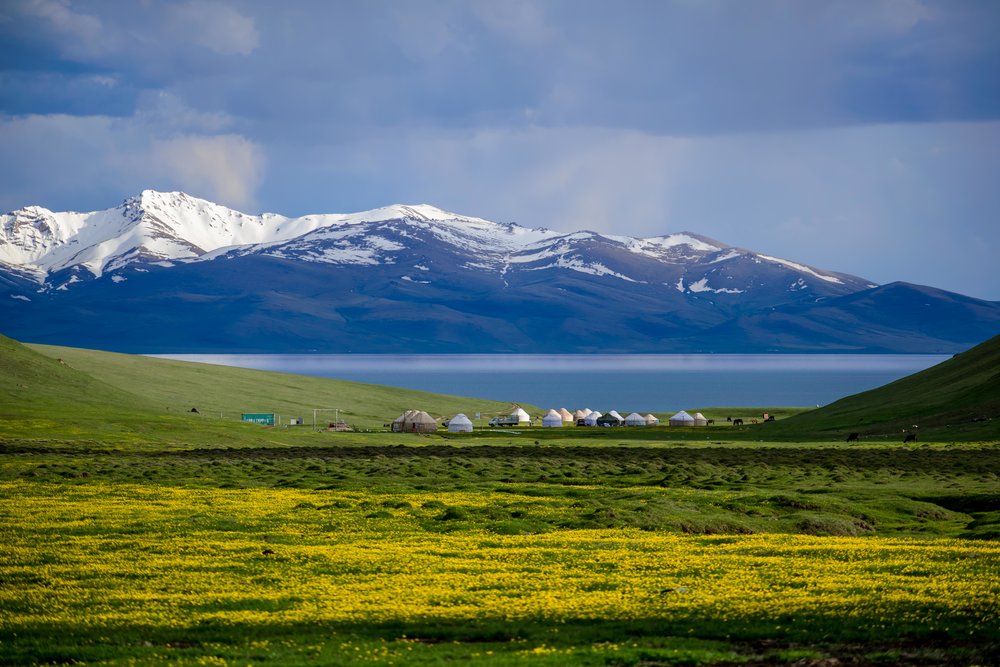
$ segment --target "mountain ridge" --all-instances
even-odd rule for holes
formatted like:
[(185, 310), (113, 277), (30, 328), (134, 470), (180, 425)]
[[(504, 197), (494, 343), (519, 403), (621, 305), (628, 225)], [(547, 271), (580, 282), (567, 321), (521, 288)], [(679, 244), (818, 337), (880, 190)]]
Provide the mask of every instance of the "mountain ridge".
[(542, 227), (528, 228), (512, 223), (497, 223), (481, 218), (452, 213), (427, 204), (408, 205), (397, 204), (352, 214), (313, 214), (291, 218), (268, 212), (255, 217), (181, 192), (143, 191), (115, 208), (86, 213), (51, 211), (39, 206), (28, 206), (0, 217), (0, 263), (10, 269), (19, 270), (44, 286), (47, 276), (67, 269), (84, 268), (96, 278), (129, 264), (209, 260), (226, 253), (264, 251), (296, 240), (299, 244), (357, 235), (354, 227), (400, 220), (417, 226), (430, 225), (444, 238), (449, 227), (460, 232), (469, 246), (479, 251), (506, 252), (519, 263), (531, 263), (532, 254), (549, 246), (599, 238), (626, 247), (630, 252), (663, 260), (693, 257), (670, 250), (683, 246), (695, 254), (724, 251), (739, 252), (786, 265), (832, 283), (841, 280), (836, 275), (801, 264), (739, 249), (688, 231), (649, 237), (633, 237), (588, 231), (560, 232)]
[(563, 232), (454, 214), (429, 205), (394, 205), (354, 214), (321, 214), (290, 218), (269, 213), (254, 217), (188, 195), (147, 191), (106, 212), (59, 214), (30, 207), (0, 217), (0, 318), (6, 334), (25, 341), (131, 352), (619, 352), (870, 352), (953, 353), (1000, 332), (1000, 304), (917, 286), (879, 286), (862, 278), (728, 245), (690, 231), (640, 238), (586, 231)]

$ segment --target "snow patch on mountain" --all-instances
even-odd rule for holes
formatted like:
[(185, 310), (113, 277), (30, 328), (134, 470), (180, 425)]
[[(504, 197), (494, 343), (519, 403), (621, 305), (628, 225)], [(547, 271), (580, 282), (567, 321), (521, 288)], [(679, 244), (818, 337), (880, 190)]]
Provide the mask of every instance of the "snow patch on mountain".
[(744, 292), (744, 290), (733, 288), (713, 288), (708, 286), (708, 279), (703, 277), (699, 280), (692, 283), (687, 288), (690, 292), (695, 293), (709, 292), (719, 294), (739, 294)]
[(555, 268), (562, 268), (597, 276), (609, 276), (634, 283), (640, 282), (623, 274), (614, 271), (603, 264), (596, 262), (587, 263), (577, 258), (568, 258), (565, 256), (559, 256), (555, 262), (541, 266), (527, 268), (528, 271), (534, 271)]
[(756, 257), (786, 266), (800, 272), (808, 274), (825, 281), (838, 284), (843, 284), (842, 280), (836, 277), (822, 274), (807, 266), (790, 261), (758, 253)]
[(719, 263), (733, 259), (743, 256), (743, 253), (737, 250), (731, 249), (718, 256), (711, 259), (708, 263), (712, 264)]

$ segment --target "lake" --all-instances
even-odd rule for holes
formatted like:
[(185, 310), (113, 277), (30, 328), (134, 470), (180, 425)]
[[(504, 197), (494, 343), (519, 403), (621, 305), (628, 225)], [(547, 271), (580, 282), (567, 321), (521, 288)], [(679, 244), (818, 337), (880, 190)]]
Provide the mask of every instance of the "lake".
[(662, 412), (705, 407), (814, 407), (887, 383), (942, 362), (951, 355), (494, 355), (337, 355), (215, 354), (211, 355), (151, 355), (165, 358), (350, 380), (450, 394), (532, 404), (543, 408), (558, 407), (627, 411)]

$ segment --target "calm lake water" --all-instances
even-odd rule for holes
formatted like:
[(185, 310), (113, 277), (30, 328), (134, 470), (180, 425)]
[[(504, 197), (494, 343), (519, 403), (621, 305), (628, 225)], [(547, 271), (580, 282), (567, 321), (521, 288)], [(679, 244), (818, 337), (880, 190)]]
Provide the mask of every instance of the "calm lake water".
[(946, 360), (949, 355), (307, 355), (154, 355), (165, 358), (358, 381), (457, 395), (531, 404), (544, 407), (628, 411), (670, 411), (699, 407), (728, 406), (761, 406), (812, 407), (888, 383)]

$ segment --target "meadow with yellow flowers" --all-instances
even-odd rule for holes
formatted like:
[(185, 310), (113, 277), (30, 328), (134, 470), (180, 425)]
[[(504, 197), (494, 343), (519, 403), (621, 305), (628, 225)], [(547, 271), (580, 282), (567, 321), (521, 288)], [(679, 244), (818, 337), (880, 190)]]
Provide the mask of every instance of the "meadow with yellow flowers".
[(835, 657), (865, 662), (988, 664), (996, 655), (1000, 624), (1000, 543), (990, 538), (991, 512), (946, 508), (958, 498), (985, 503), (1000, 471), (995, 445), (840, 452), (808, 445), (745, 447), (588, 447), (589, 457), (570, 447), (453, 447), (428, 437), (396, 446), (130, 452), (77, 444), (67, 448), (6, 447), (0, 477), (0, 664), (430, 664), (474, 660), (483, 664), (616, 665), (818, 662)]

